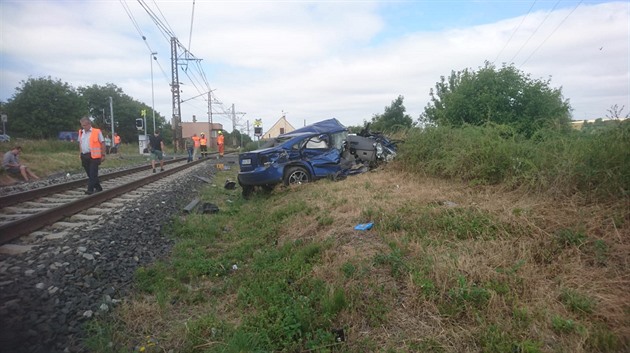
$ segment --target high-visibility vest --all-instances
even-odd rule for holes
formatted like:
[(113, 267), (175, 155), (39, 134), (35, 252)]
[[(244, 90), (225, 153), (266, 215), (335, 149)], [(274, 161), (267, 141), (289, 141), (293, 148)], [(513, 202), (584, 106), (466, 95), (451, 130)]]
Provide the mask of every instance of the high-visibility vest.
[(192, 139), (194, 143), (194, 146), (195, 148), (200, 146), (200, 138), (197, 136), (193, 136)]
[[(89, 142), (91, 157), (94, 159), (98, 159), (102, 158), (102, 154), (101, 143), (99, 140), (99, 136), (101, 133), (101, 129), (91, 128), (91, 133)], [(79, 140), (80, 142), (82, 137), (83, 129), (79, 129)], [(80, 143), (79, 146), (80, 149)]]
[(116, 144), (120, 144), (121, 140), (120, 136), (116, 135), (114, 138), (114, 143)]
[(224, 143), (224, 137), (222, 134), (218, 136), (217, 139), (217, 144), (219, 145), (223, 145)]
[(199, 143), (200, 141), (200, 145), (205, 146), (207, 145), (207, 140), (204, 136), (203, 138), (200, 138)]

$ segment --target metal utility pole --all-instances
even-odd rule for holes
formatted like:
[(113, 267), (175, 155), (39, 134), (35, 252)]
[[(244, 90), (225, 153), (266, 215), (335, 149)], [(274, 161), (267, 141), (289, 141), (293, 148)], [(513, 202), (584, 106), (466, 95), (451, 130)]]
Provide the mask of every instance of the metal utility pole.
[[(236, 129), (236, 120), (235, 109), (234, 104), (232, 104), (231, 109), (232, 114), (232, 118), (233, 130), (231, 131), (235, 131)], [(237, 144), (237, 143), (234, 137), (233, 138), (233, 146), (236, 146)]]
[(232, 110), (231, 108), (232, 117), (233, 131), (236, 130), (236, 121), (235, 108), (233, 103), (231, 106)]
[(112, 97), (109, 97), (110, 108), (111, 118), (111, 141), (113, 141), (114, 137), (114, 120), (113, 105), (113, 101)]
[[(209, 131), (209, 139), (211, 142), (213, 137), (212, 133), (213, 127), (212, 106), (212, 94), (211, 96), (212, 91), (209, 91), (208, 94), (208, 111)], [(212, 147), (214, 144), (211, 143)]]
[[(151, 76), (152, 96), (152, 105), (153, 125), (153, 133), (155, 133), (156, 129), (155, 113), (154, 106), (154, 89), (153, 70), (153, 60), (156, 60), (155, 54), (156, 56), (157, 52), (152, 52), (151, 55), (151, 61), (150, 59), (151, 67)], [(146, 126), (145, 129), (146, 131)]]
[(180, 148), (181, 140), (182, 136), (181, 117), (180, 94), (178, 74), (177, 51), (177, 37), (171, 37), (171, 58), (172, 80), (171, 86), (172, 96), (172, 110), (173, 112), (172, 121), (174, 136), (174, 152), (177, 153)]

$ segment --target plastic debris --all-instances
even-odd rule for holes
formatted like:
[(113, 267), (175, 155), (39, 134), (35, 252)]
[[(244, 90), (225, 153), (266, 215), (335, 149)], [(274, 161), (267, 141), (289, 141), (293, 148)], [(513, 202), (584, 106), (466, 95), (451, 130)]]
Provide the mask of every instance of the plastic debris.
[(202, 206), (202, 210), (201, 210), (203, 214), (214, 214), (219, 212), (219, 209), (217, 205), (210, 203), (204, 203)]
[(370, 230), (373, 226), (373, 222), (368, 222), (370, 223), (361, 223), (354, 227), (355, 230), (362, 230), (360, 231)]

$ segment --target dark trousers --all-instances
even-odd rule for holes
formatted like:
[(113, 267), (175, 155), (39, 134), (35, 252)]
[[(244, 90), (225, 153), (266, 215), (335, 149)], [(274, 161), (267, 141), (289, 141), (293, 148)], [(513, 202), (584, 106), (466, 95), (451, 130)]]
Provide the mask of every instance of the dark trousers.
[(201, 156), (204, 157), (206, 157), (208, 155), (207, 150), (207, 145), (201, 145), (200, 148), (201, 152)]
[(188, 147), (187, 149), (188, 155), (188, 160), (186, 161), (190, 162), (193, 161), (193, 147)]
[(87, 189), (88, 192), (92, 192), (95, 190), (102, 190), (99, 179), (98, 174), (98, 170), (101, 160), (102, 159), (93, 159), (90, 153), (81, 153), (81, 159), (82, 165), (89, 179)]

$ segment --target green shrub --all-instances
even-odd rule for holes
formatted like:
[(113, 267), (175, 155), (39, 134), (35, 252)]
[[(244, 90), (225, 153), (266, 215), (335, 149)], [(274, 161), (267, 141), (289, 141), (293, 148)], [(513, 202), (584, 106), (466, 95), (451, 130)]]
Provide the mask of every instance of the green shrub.
[(590, 197), (605, 198), (629, 197), (630, 190), (630, 120), (596, 133), (584, 133), (577, 131), (540, 130), (529, 139), (515, 133), (512, 128), (504, 125), (464, 126), (460, 128), (434, 127), (409, 130), (405, 143), (400, 146), (400, 160), (403, 168), (410, 171), (439, 177), (454, 178), (477, 184), (505, 184), (512, 187), (525, 187), (533, 191), (561, 193), (566, 195), (578, 192)]

